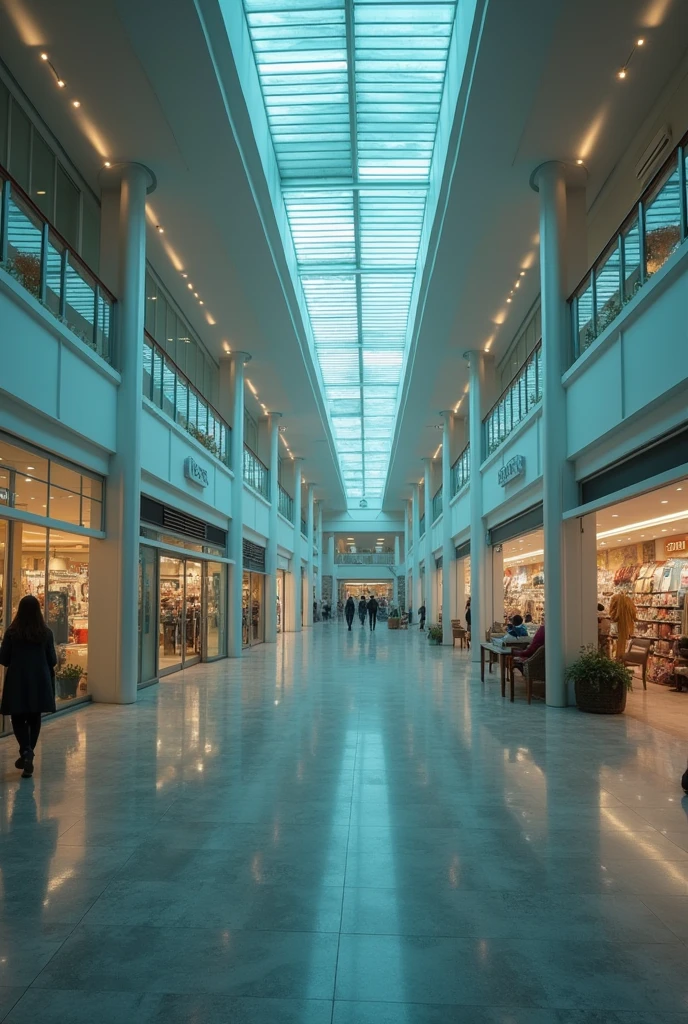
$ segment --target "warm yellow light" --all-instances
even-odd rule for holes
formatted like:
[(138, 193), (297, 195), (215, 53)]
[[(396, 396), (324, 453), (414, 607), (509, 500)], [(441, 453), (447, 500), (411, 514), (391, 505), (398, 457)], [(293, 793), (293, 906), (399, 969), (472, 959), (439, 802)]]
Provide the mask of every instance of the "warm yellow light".
[(204, 305), (204, 301), (203, 300), (199, 300), (199, 303), (201, 306)]
[(191, 290), (193, 289), (193, 287), (192, 283), (188, 283), (187, 286), (188, 289)]
[(73, 99), (72, 104), (73, 107), (78, 109), (81, 105), (80, 101), (78, 100), (74, 100)]
[(521, 270), (519, 275), (520, 277), (524, 277), (526, 272), (525, 270)]
[(159, 225), (156, 225), (156, 231), (161, 234), (165, 233), (164, 232), (164, 229)]
[(576, 164), (580, 166), (581, 165), (583, 165), (583, 159), (580, 159), (580, 158), (576, 160)]
[(627, 72), (625, 68), (621, 68), (617, 73), (617, 78), (621, 80), (625, 79), (627, 75)]
[(513, 301), (512, 300), (509, 296), (506, 300), (507, 304), (509, 304)]
[(639, 47), (644, 45), (645, 43), (645, 39), (643, 38), (639, 38), (636, 45), (639, 46)]
[(40, 56), (41, 60), (46, 61), (48, 60), (48, 54), (44, 52), (40, 54)]
[(104, 163), (104, 165), (106, 168), (110, 168), (111, 166), (111, 162), (106, 160)]
[(57, 84), (59, 88), (64, 88), (65, 86), (65, 81), (60, 78), (57, 79)]

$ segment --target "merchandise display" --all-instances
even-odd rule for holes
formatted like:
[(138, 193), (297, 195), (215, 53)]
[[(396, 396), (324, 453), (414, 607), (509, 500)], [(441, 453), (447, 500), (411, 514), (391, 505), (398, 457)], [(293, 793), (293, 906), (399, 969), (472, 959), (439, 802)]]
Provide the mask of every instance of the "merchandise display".
[[(607, 553), (598, 553), (598, 601), (608, 607), (613, 621), (612, 607), (621, 595), (631, 599), (635, 608), (635, 618), (631, 638), (651, 638), (654, 642), (649, 656), (647, 677), (648, 681), (670, 685), (674, 683), (674, 670), (678, 655), (678, 641), (683, 632), (682, 625), (688, 589), (688, 560), (676, 558), (623, 565), (614, 570), (599, 566)], [(619, 632), (617, 625), (613, 623), (610, 638), (615, 642)]]
[(504, 611), (506, 619), (515, 614), (520, 614), (525, 618), (529, 615), (534, 623), (541, 622), (544, 609), (544, 565), (541, 561), (529, 564), (517, 565), (513, 564), (504, 568)]

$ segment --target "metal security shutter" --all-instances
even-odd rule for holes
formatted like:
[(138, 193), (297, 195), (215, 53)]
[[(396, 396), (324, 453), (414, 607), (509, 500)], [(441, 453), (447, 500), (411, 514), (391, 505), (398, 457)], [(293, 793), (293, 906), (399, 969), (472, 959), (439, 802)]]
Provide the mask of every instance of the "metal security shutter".
[(143, 495), (140, 502), (140, 514), (141, 522), (155, 526), (160, 529), (164, 529), (181, 537), (191, 538), (198, 541), (205, 541), (220, 547), (226, 547), (228, 532), (195, 517)]
[(265, 559), (266, 555), (265, 548), (246, 539), (243, 539), (243, 567), (245, 570), (265, 573)]
[(543, 526), (543, 504), (539, 504), (489, 531), (489, 543), (493, 545), (500, 544), (520, 535), (530, 532)]
[(684, 427), (674, 433), (664, 436), (650, 445), (638, 450), (602, 471), (581, 481), (580, 488), (582, 505), (596, 501), (662, 473), (685, 466), (688, 461), (688, 427)]

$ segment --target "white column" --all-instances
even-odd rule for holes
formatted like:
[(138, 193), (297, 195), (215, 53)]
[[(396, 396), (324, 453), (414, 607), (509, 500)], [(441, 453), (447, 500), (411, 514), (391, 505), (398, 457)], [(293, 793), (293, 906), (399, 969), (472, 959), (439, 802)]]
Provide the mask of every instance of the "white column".
[(398, 608), (399, 602), (399, 594), (398, 581), (400, 570), (400, 542), (399, 535), (395, 533), (394, 540), (394, 570), (393, 593), (393, 605)]
[(567, 170), (563, 163), (553, 161), (540, 165), (531, 181), (540, 194), (540, 254), (543, 369), (543, 450), (542, 454), (546, 639), (545, 651), (547, 684), (546, 698), (548, 705), (562, 707), (567, 705), (567, 688), (564, 677), (565, 669), (564, 526), (562, 518), (573, 486), (573, 467), (567, 462), (566, 395), (560, 379), (566, 368), (569, 339), (567, 324), (566, 262)]
[(279, 425), (282, 413), (271, 412), (267, 420), (269, 439), (269, 494), (270, 504), (266, 550), (265, 611), (265, 638), (267, 643), (275, 643), (277, 639), (277, 616), (276, 612), (277, 594), (277, 550), (279, 487), (278, 477), (279, 459)]
[(244, 397), (245, 365), (251, 358), (247, 352), (237, 351), (221, 358), (220, 365), (220, 387), (224, 394), (224, 402), (228, 404), (231, 426), (231, 466), (233, 473), (231, 521), (229, 535), (229, 556), (233, 563), (229, 568), (228, 649), (228, 656), (234, 658), (242, 657), (242, 590), (243, 568), (243, 468), (244, 446)]
[(141, 480), (140, 475), (140, 453), (142, 418), (143, 334), (145, 313), (146, 193), (154, 187), (155, 176), (143, 165), (133, 163), (113, 168), (104, 180), (103, 207), (109, 207), (112, 236), (103, 238), (104, 270), (118, 297), (117, 314), (117, 367), (122, 375), (117, 398), (116, 451), (110, 461), (105, 508), (106, 539), (91, 542), (91, 599), (89, 623), (89, 690), (94, 700), (113, 703), (133, 703), (137, 697), (138, 653), (138, 590)]
[(502, 622), (504, 617), (504, 558), (502, 545), (494, 545), (491, 549), (492, 570), (491, 575), (490, 612), (489, 627), (494, 622)]
[(302, 629), (302, 612), (303, 592), (301, 567), (302, 549), (301, 521), (302, 511), (302, 459), (298, 458), (294, 460), (294, 534), (292, 566), (292, 573), (293, 595), (292, 606), (294, 610), (294, 631), (299, 633)]
[(455, 589), (455, 550), (452, 538), (452, 528), (450, 502), (451, 498), (451, 470), (453, 455), (453, 416), (450, 410), (441, 411), (443, 423), (442, 467), (443, 511), (442, 534), (442, 560), (443, 564), (442, 583), (442, 606), (443, 644), (453, 646), (451, 620), (454, 616), (452, 594)]
[(414, 549), (412, 559), (412, 567), (414, 592), (409, 598), (414, 615), (414, 622), (418, 623), (418, 610), (423, 602), (421, 594), (421, 572), (419, 564), (421, 556), (421, 525), (421, 505), (420, 486), (417, 482), (412, 487), (411, 512), (412, 516), (411, 523), (411, 530), (414, 543)]
[(305, 611), (305, 623), (308, 627), (313, 625), (313, 604), (314, 566), (314, 484), (310, 482), (307, 489), (307, 553), (306, 586), (307, 597)]
[(485, 370), (484, 352), (473, 350), (465, 354), (469, 362), (469, 428), (470, 450), (470, 518), (471, 527), (470, 540), (471, 580), (471, 657), (473, 661), (480, 662), (480, 644), (484, 639), (485, 630), (489, 627), (485, 596), (486, 566), (486, 550), (482, 512), (482, 490), (480, 468), (482, 457), (482, 394)]
[(318, 557), (318, 571), (316, 581), (316, 599), (319, 609), (322, 601), (322, 582), (324, 570), (323, 539), (323, 507), (322, 500), (316, 500), (316, 506), (317, 510), (315, 531), (316, 537), (316, 546)]
[(433, 461), (430, 457), (423, 459), (424, 469), (425, 519), (424, 552), (425, 562), (425, 591), (423, 598), (426, 607), (427, 619), (428, 624), (436, 623), (438, 618), (438, 610), (436, 606), (435, 581), (435, 566), (432, 545), (432, 529), (433, 465)]

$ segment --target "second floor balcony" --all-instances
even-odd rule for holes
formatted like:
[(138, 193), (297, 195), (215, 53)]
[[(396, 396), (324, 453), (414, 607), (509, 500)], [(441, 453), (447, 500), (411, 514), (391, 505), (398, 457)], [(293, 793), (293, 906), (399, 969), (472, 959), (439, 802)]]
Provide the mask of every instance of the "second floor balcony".
[(243, 466), (243, 481), (265, 498), (269, 500), (269, 470), (256, 454), (246, 445), (244, 445)]
[(278, 489), (278, 512), (285, 517), (292, 525), (294, 521), (294, 503), (293, 499), (280, 483)]
[(114, 320), (115, 298), (8, 173), (0, 166), (0, 266), (45, 308), (54, 317), (109, 364), (114, 361)]
[(484, 421), (484, 458), (488, 457), (500, 446), (519, 424), (542, 399), (543, 390), (542, 343), (539, 342), (524, 364), (519, 370), (490, 411)]
[(470, 444), (467, 444), (452, 466), (451, 471), (452, 493), (452, 498), (470, 480)]
[(442, 514), (443, 508), (443, 489), (441, 485), (433, 497), (432, 502), (432, 520), (433, 522), (439, 518)]

